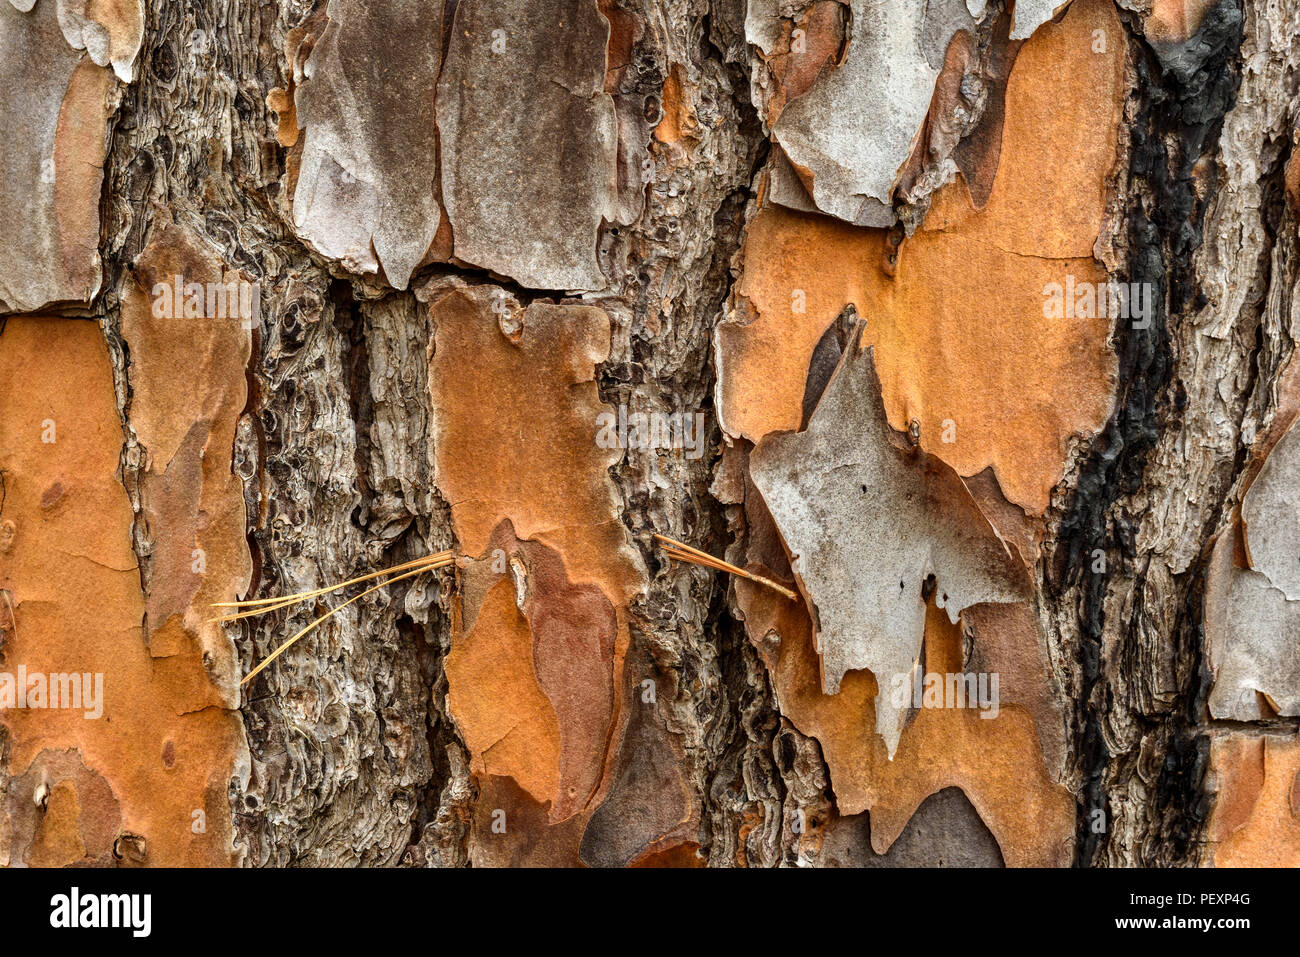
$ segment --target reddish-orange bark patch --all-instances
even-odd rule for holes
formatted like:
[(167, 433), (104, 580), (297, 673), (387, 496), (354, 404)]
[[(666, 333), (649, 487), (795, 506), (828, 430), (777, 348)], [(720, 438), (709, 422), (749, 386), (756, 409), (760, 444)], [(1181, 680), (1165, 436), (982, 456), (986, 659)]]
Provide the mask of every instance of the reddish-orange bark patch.
[[(534, 678), (555, 714), (532, 708), (512, 733), (525, 740), (549, 741), (549, 722), (559, 720), (558, 780), (548, 817), (554, 823), (573, 817), (602, 799), (611, 742), (621, 737), (623, 706), (613, 689), (620, 688), (628, 643), (627, 606), (644, 584), (644, 571), (626, 536), (607, 469), (622, 453), (596, 445), (597, 417), (605, 408), (596, 392), (595, 365), (609, 353), (609, 318), (596, 307), (535, 303), (511, 319), (513, 308), (486, 288), (457, 288), (436, 297), (429, 310), (436, 329), (431, 354), (431, 391), (436, 412), (433, 427), (436, 481), (451, 507), (453, 525), (463, 553), (479, 558), (463, 569), (464, 589), (453, 649), (467, 648), (467, 631), (486, 648), (523, 640), (523, 624), (500, 607), (486, 620), (480, 606), (488, 595), (506, 601), (491, 575), (509, 578), (510, 598), (526, 620)], [(459, 659), (449, 671), (453, 713), (460, 725), (497, 726), (483, 715), (507, 706), (487, 688), (469, 681)], [(550, 751), (542, 750), (514, 766), (535, 802), (549, 785)], [(484, 629), (507, 629), (506, 637), (489, 638)], [(472, 736), (481, 741), (493, 736), (485, 731)]]
[[(1112, 4), (1091, 0), (1073, 5), (1061, 24), (1046, 24), (1021, 49), (1008, 83), (998, 169), (988, 204), (977, 212), (959, 181), (939, 191), (923, 227), (900, 245), (892, 277), (885, 267), (893, 250), (886, 233), (774, 208), (763, 209), (748, 226), (736, 316), (718, 327), (720, 417), (728, 433), (756, 441), (770, 431), (798, 428), (806, 376), (814, 347), (841, 310), (851, 303), (866, 321), (864, 343), (874, 345), (890, 425), (902, 432), (917, 424), (921, 446), (969, 477), (991, 466), (1007, 499), (1030, 511), (1042, 512), (1063, 472), (1070, 437), (1095, 432), (1110, 414), (1115, 359), (1107, 346), (1114, 318), (1047, 318), (1045, 289), (1049, 283), (1106, 283), (1107, 276), (1092, 256), (1104, 218), (1107, 180), (1114, 163), (1123, 96), (1124, 34)], [(1112, 39), (1105, 53), (1092, 53), (1091, 35), (1104, 28)], [(1070, 150), (1045, 149), (1057, 141), (1074, 144)]]
[(1300, 867), (1300, 739), (1236, 733), (1214, 738), (1211, 750), (1211, 768), (1216, 799), (1209, 826), (1207, 856), (1215, 867)]
[[(9, 319), (0, 353), (0, 464), (5, 480), (3, 519), (15, 525), (11, 545), (0, 557), (0, 587), (8, 591), (16, 608), (14, 627), (0, 654), (0, 671), (103, 674), (102, 718), (86, 718), (84, 710), (11, 709), (0, 713), (12, 741), (11, 769), (29, 807), (38, 788), (52, 788), (53, 816), (25, 823), (10, 812), (10, 861), (65, 863), (84, 848), (83, 862), (112, 863), (104, 857), (106, 827), (118, 828), (108, 844), (131, 847), (131, 857), (152, 865), (219, 865), (231, 862), (231, 823), (226, 789), (245, 758), (239, 713), (219, 704), (223, 689), (213, 686), (199, 641), (179, 642), (161, 659), (142, 633), (146, 604), (131, 542), (132, 507), (118, 476), (122, 439), (109, 357), (97, 323), (48, 319)], [(216, 673), (233, 673), (233, 661), (214, 661)], [(55, 485), (62, 489), (48, 508), (40, 504)]]

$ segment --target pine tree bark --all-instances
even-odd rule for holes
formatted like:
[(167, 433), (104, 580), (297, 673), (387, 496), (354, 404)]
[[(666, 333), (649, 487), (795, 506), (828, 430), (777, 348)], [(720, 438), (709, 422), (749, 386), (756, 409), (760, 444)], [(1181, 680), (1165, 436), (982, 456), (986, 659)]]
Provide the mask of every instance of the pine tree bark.
[[(144, 1), (104, 11), (51, 0), (0, 2), (7, 149), (0, 200), (0, 671), (103, 674), (103, 720), (12, 705), (2, 712), (3, 849), (10, 864), (456, 866), (1191, 866), (1300, 863), (1300, 675), (1293, 648), (1300, 521), (1290, 434), (1300, 403), (1293, 357), (1299, 174), (1294, 161), (1300, 5), (1262, 0), (950, 0), (451, 0)], [(310, 591), (450, 549), (457, 562), (360, 596), (359, 585), (223, 626), (211, 606)], [(963, 708), (924, 692), (928, 675), (997, 676), (1000, 699)], [(671, 558), (655, 535), (679, 540), (790, 590)], [(330, 608), (340, 609), (246, 684), (243, 676)]]

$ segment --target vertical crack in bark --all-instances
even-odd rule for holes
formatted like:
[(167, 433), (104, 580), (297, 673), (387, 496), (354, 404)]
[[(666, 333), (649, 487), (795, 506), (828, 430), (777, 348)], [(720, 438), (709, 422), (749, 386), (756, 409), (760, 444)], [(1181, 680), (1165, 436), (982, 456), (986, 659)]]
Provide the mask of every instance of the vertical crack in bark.
[[(661, 142), (654, 147), (661, 164), (677, 163), (655, 178), (642, 219), (628, 228), (614, 227), (609, 262), (638, 262), (623, 278), (625, 306), (606, 306), (615, 322), (614, 350), (598, 376), (602, 401), (636, 411), (706, 415), (708, 449), (714, 449), (720, 437), (713, 406), (712, 329), (732, 289), (731, 260), (738, 249), (746, 204), (765, 152), (760, 124), (749, 98), (748, 77), (741, 63), (727, 60), (726, 24), (696, 2), (683, 2), (664, 12), (663, 25), (652, 25), (632, 55), (633, 68), (642, 72), (638, 88), (656, 103), (670, 70), (681, 68), (699, 85), (697, 107), (721, 121), (701, 124), (703, 136), (683, 165)], [(770, 786), (777, 774), (753, 769), (770, 751), (777, 710), (761, 668), (725, 602), (728, 582), (697, 569), (670, 563), (653, 547), (651, 532), (678, 535), (720, 555), (728, 543), (723, 509), (708, 492), (715, 460), (712, 453), (695, 460), (659, 458), (654, 450), (627, 450), (624, 466), (611, 471), (623, 498), (623, 515), (653, 574), (646, 600), (634, 608), (632, 653), (646, 653), (657, 674), (659, 720), (683, 740), (687, 780), (693, 783), (700, 821), (702, 851), (711, 865), (733, 863), (739, 849), (737, 831), (753, 815), (745, 809), (760, 799), (769, 807), (764, 816), (777, 818)], [(761, 856), (763, 863), (779, 863), (779, 828), (761, 835), (768, 845)], [(705, 240), (696, 253), (681, 245), (686, 237)]]
[(334, 316), (341, 332), (342, 361), (347, 378), (350, 419), (355, 433), (354, 460), (357, 473), (357, 489), (361, 500), (352, 516), (353, 522), (362, 528), (367, 524), (373, 495), (369, 480), (369, 464), (372, 451), (370, 433), (374, 420), (371, 396), (370, 359), (367, 348), (365, 326), (357, 308), (350, 283), (336, 279), (330, 284), (329, 295), (334, 308)]
[[(1107, 742), (1107, 711), (1131, 711), (1149, 727), (1161, 765), (1157, 787), (1165, 813), (1151, 844), (1135, 851), (1145, 865), (1185, 862), (1203, 820), (1199, 799), (1207, 747), (1179, 714), (1143, 714), (1142, 702), (1117, 698), (1106, 671), (1104, 638), (1115, 635), (1121, 647), (1155, 644), (1153, 651), (1174, 661), (1180, 697), (1195, 698), (1200, 680), (1198, 572), (1189, 573), (1176, 583), (1183, 622), (1175, 635), (1147, 634), (1155, 618), (1147, 619), (1141, 600), (1151, 556), (1138, 554), (1138, 519), (1130, 500), (1141, 489), (1148, 458), (1163, 430), (1180, 428), (1180, 409), (1169, 325), (1182, 319), (1198, 297), (1192, 257), (1199, 245), (1206, 200), (1198, 192), (1193, 168), (1215, 145), (1240, 81), (1241, 11), (1226, 0), (1208, 14), (1200, 32), (1199, 62), (1165, 64), (1141, 36), (1135, 37), (1138, 108), (1132, 136), (1128, 190), (1136, 202), (1128, 221), (1128, 281), (1153, 284), (1156, 309), (1147, 330), (1132, 329), (1123, 321), (1115, 331), (1120, 372), (1117, 409), (1082, 469), (1056, 544), (1050, 583), (1058, 600), (1079, 601), (1082, 686), (1075, 700), (1075, 746), (1081, 777), (1075, 864), (1092, 865), (1113, 833), (1115, 817), (1105, 786), (1114, 762), (1139, 756), (1113, 754)], [(1119, 581), (1127, 581), (1137, 599), (1128, 622), (1106, 622), (1107, 600)], [(1098, 575), (1091, 570), (1096, 549), (1108, 556), (1107, 571)], [(1099, 832), (1092, 824), (1098, 809), (1112, 825)]]

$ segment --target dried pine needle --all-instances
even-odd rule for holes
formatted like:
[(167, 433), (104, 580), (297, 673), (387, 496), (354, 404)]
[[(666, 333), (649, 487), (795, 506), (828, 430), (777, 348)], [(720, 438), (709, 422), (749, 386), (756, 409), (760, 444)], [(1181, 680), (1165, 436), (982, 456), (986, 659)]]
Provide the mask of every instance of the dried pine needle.
[(9, 589), (0, 589), (0, 596), (3, 596), (5, 604), (8, 610), (8, 625), (5, 630), (13, 633), (6, 637), (16, 637), (17, 628), (16, 621), (16, 611), (12, 601), (12, 597)]
[(321, 624), (351, 604), (393, 582), (423, 574), (426, 569), (421, 568), (400, 575), (374, 586), (346, 601), (310, 623), (281, 645), (241, 681), (241, 686), (249, 682), (294, 644)]
[(353, 585), (387, 575), (392, 576), (351, 598), (319, 617), (282, 644), (246, 676), (241, 682), (241, 686), (249, 682), (294, 644), (328, 619), (353, 603), (392, 583), (451, 565), (454, 561), (453, 552), (445, 551), (363, 576), (358, 577), (336, 585), (284, 597), (243, 602), (219, 603), (218, 607), (247, 608), (251, 605), (259, 607), (218, 619), (224, 622), (261, 615)]
[(656, 533), (653, 537), (660, 542), (663, 549), (668, 556), (676, 560), (699, 565), (734, 575), (764, 586), (776, 591), (791, 601), (797, 600), (797, 594), (791, 590), (768, 578), (754, 574), (683, 543)]
[[(341, 583), (287, 596), (231, 602), (213, 603), (213, 607), (230, 608), (254, 608), (264, 606), (280, 606), (309, 599), (386, 575), (408, 570), (416, 567), (439, 566), (449, 563), (454, 557), (452, 551), (443, 551), (362, 576), (357, 577)], [(264, 611), (275, 610), (270, 607), (264, 607)], [(232, 616), (229, 620), (246, 615)]]
[[(312, 622), (278, 647), (241, 681), (241, 686), (248, 683), (303, 637), (348, 606), (392, 583), (454, 564), (454, 554), (450, 551), (444, 551), (345, 581), (341, 583), (287, 596), (232, 602), (214, 603), (214, 607), (241, 609), (216, 620), (229, 622), (273, 612), (351, 586), (386, 576), (392, 576), (349, 599)], [(734, 575), (771, 589), (793, 601), (798, 599), (797, 593), (770, 579), (747, 571), (679, 541), (656, 534), (655, 538), (670, 558)]]

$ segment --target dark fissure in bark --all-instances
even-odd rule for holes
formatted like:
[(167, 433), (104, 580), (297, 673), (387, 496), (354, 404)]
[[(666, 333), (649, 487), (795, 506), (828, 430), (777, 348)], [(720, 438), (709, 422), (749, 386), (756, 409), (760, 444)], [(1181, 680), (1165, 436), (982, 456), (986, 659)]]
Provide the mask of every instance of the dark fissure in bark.
[[(1210, 719), (1207, 703), (1214, 679), (1204, 652), (1204, 585), (1210, 555), (1206, 550), (1188, 572), (1183, 611), (1174, 634), (1175, 654), (1191, 662), (1194, 667), (1184, 707), (1173, 715), (1170, 748), (1157, 783), (1154, 804), (1167, 823), (1163, 833), (1171, 859), (1193, 862), (1211, 810), (1211, 798), (1204, 786), (1211, 745), (1203, 727)], [(1265, 291), (1272, 285), (1272, 253), (1282, 232), (1286, 210), (1285, 169), (1292, 149), (1289, 137), (1261, 175), (1261, 222), (1268, 236), (1259, 263), (1259, 287)], [(1241, 394), (1249, 396), (1269, 383), (1276, 370), (1263, 369), (1264, 326), (1256, 325), (1248, 368), (1248, 380)], [(1201, 537), (1207, 542), (1223, 521), (1228, 502), (1219, 500)], [(1248, 443), (1242, 442), (1234, 459), (1232, 474), (1238, 477), (1249, 462)], [(1221, 27), (1232, 28), (1230, 4)], [(1199, 308), (1204, 302), (1198, 290), (1193, 304)], [(1239, 82), (1240, 64), (1235, 64), (1233, 79)], [(1234, 25), (1240, 28), (1239, 16)]]
[[(1106, 808), (1103, 775), (1111, 757), (1102, 737), (1102, 707), (1129, 707), (1131, 702), (1102, 700), (1109, 690), (1102, 682), (1102, 641), (1105, 630), (1104, 606), (1111, 574), (1134, 574), (1139, 597), (1145, 571), (1127, 571), (1137, 559), (1135, 538), (1140, 518), (1118, 502), (1140, 489), (1148, 458), (1163, 429), (1179, 427), (1181, 391), (1172, 379), (1173, 359), (1168, 323), (1205, 302), (1196, 285), (1192, 255), (1201, 243), (1205, 204), (1197, 198), (1192, 168), (1216, 143), (1239, 86), (1243, 15), (1235, 0), (1223, 0), (1208, 13), (1198, 33), (1184, 44), (1156, 49), (1135, 35), (1138, 111), (1131, 142), (1129, 189), (1133, 202), (1128, 222), (1129, 282), (1152, 284), (1154, 312), (1147, 330), (1132, 329), (1129, 321), (1121, 320), (1116, 330), (1119, 399), (1115, 413), (1092, 448), (1055, 544), (1048, 586), (1058, 599), (1070, 586), (1081, 582), (1081, 658), (1083, 686), (1075, 702), (1075, 744), (1083, 779), (1078, 801), (1075, 864), (1082, 867), (1093, 863), (1110, 829), (1094, 834), (1090, 812)], [(1186, 857), (1204, 821), (1203, 781), (1208, 745), (1199, 736), (1186, 709), (1173, 718), (1156, 716), (1167, 755), (1159, 778), (1157, 806), (1165, 811), (1162, 824), (1168, 864)], [(1200, 567), (1176, 583), (1183, 597), (1180, 622), (1166, 651), (1201, 675)], [(1123, 564), (1111, 558), (1104, 574), (1090, 571), (1095, 549), (1123, 556)], [(1189, 704), (1204, 693), (1202, 679), (1189, 679), (1178, 691)], [(1140, 609), (1122, 627), (1136, 641)]]
[(329, 295), (333, 305), (334, 323), (340, 334), (341, 356), (346, 376), (350, 416), (354, 433), (354, 459), (357, 477), (357, 491), (361, 500), (351, 514), (353, 524), (365, 529), (373, 495), (369, 474), (371, 451), (371, 430), (374, 420), (370, 380), (370, 361), (366, 338), (365, 320), (357, 306), (350, 281), (335, 280), (330, 283)]

